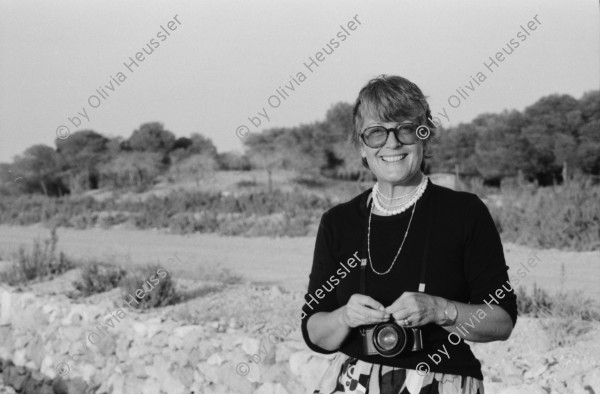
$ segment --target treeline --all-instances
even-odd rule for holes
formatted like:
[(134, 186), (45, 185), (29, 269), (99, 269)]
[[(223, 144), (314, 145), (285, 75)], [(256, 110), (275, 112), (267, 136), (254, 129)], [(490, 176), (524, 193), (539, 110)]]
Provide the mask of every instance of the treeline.
[[(65, 139), (55, 139), (55, 148), (44, 145), (34, 145), (15, 158), (14, 163), (0, 164), (0, 194), (33, 193), (57, 196), (101, 188), (126, 188), (141, 191), (151, 187), (161, 175), (171, 182), (192, 177), (198, 184), (214, 170), (248, 170), (254, 168), (264, 169), (270, 174), (273, 169), (295, 170), (301, 178), (313, 179), (317, 176), (354, 179), (370, 174), (362, 166), (358, 154), (349, 144), (349, 135), (353, 132), (352, 105), (340, 102), (331, 107), (323, 120), (290, 128), (272, 128), (259, 133), (251, 133), (244, 139), (245, 153), (226, 152), (220, 154), (210, 139), (199, 134), (178, 138), (160, 123), (143, 123), (128, 139), (106, 137), (92, 130), (77, 131)], [(600, 175), (600, 90), (585, 93), (579, 100), (567, 95), (552, 95), (542, 98), (521, 112), (514, 110), (495, 114), (483, 113), (470, 122), (447, 128), (440, 127), (433, 148), (434, 156), (430, 163), (428, 172), (458, 172), (461, 176), (482, 178), (485, 182), (499, 184), (503, 179), (516, 177), (543, 185), (561, 183), (565, 176)]]
[(101, 188), (128, 188), (141, 191), (151, 187), (159, 175), (165, 175), (169, 181), (176, 181), (180, 178), (192, 176), (199, 183), (206, 175), (217, 169), (232, 170), (250, 170), (249, 160), (244, 155), (233, 152), (218, 153), (211, 140), (199, 134), (177, 138), (159, 122), (142, 124), (127, 140), (120, 137), (108, 138), (92, 130), (77, 131), (64, 139), (55, 139), (55, 148), (41, 144), (32, 146), (21, 155), (17, 156), (12, 164), (2, 164), (0, 169), (5, 193), (12, 191), (58, 196)]
[[(536, 181), (541, 185), (561, 183), (565, 174), (600, 175), (600, 91), (596, 90), (585, 94), (578, 100), (568, 95), (551, 95), (540, 99), (522, 112), (514, 110), (495, 114), (481, 114), (471, 122), (447, 128), (439, 128), (433, 149), (434, 156), (430, 163), (429, 172), (456, 172), (469, 177), (479, 177), (490, 183), (499, 183), (504, 178), (521, 176), (523, 180)], [(353, 129), (352, 116), (352, 104), (338, 103), (328, 111), (323, 121), (287, 128), (273, 128), (260, 133), (252, 133), (244, 140), (248, 155), (253, 165), (269, 170), (273, 168), (295, 169), (306, 175), (318, 173), (338, 177), (358, 177), (363, 170), (357, 153), (348, 147), (347, 138)]]

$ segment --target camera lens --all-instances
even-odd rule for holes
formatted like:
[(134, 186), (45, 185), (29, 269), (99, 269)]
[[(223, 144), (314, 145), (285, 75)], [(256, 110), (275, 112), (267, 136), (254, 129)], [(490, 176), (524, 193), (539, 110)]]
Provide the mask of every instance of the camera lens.
[(396, 331), (392, 328), (388, 326), (379, 331), (377, 336), (377, 340), (381, 347), (386, 350), (391, 350), (397, 345), (398, 341), (398, 336)]
[(376, 326), (373, 331), (372, 344), (379, 354), (385, 357), (393, 357), (404, 351), (408, 344), (409, 340), (407, 333), (404, 328), (392, 323), (383, 323)]

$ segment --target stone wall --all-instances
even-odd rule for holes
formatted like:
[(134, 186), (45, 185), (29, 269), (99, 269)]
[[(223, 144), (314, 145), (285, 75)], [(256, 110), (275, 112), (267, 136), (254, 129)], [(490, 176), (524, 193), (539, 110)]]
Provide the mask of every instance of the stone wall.
[[(307, 348), (295, 329), (291, 339), (281, 341), (250, 337), (233, 325), (225, 325), (213, 322), (202, 325), (187, 325), (162, 317), (159, 310), (147, 313), (131, 312), (120, 320), (109, 303), (89, 304), (78, 304), (61, 295), (40, 297), (33, 294), (0, 287), (0, 359), (4, 360), (3, 374), (6, 382), (18, 389), (36, 386), (34, 393), (82, 393), (87, 392), (123, 394), (240, 393), (303, 393), (311, 390), (331, 358), (316, 354)], [(98, 323), (112, 319), (112, 326)]]
[[(113, 393), (117, 394), (248, 393), (271, 394), (311, 393), (335, 354), (326, 356), (309, 351), (301, 337), (298, 319), (283, 320), (275, 310), (274, 302), (278, 300), (295, 306), (298, 300), (289, 294), (282, 294), (275, 285), (271, 289), (252, 292), (244, 287), (240, 292), (225, 291), (178, 305), (145, 312), (131, 311), (117, 312), (122, 300), (118, 289), (86, 298), (79, 303), (60, 295), (39, 295), (0, 287), (0, 374), (6, 383), (24, 393), (47, 394)], [(555, 348), (547, 346), (553, 332), (544, 327), (539, 319), (520, 317), (510, 339), (491, 343), (469, 344), (482, 363), (486, 394), (537, 393), (573, 393), (600, 392), (600, 324), (589, 322), (585, 331), (566, 346)], [(179, 317), (177, 311), (188, 311), (195, 306), (201, 312), (200, 316), (223, 316), (223, 319), (200, 322)], [(234, 317), (242, 314), (232, 306), (239, 301), (257, 319), (241, 324)]]

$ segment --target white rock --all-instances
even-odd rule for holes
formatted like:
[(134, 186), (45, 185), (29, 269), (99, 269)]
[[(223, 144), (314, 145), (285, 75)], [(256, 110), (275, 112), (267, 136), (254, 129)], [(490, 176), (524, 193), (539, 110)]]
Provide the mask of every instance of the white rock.
[(595, 393), (600, 393), (600, 370), (596, 370), (588, 373), (583, 377), (583, 384), (584, 386), (588, 385), (589, 386), (593, 389)]
[(131, 326), (131, 327), (137, 336), (141, 337), (145, 337), (148, 332), (148, 330), (146, 327), (146, 325), (140, 322), (134, 322)]
[(151, 377), (147, 378), (149, 379), (146, 379), (142, 387), (142, 392), (145, 394), (161, 394), (160, 388), (161, 386), (160, 382), (156, 380)]
[(90, 383), (97, 372), (96, 368), (92, 365), (87, 363), (83, 363), (79, 365), (78, 365), (77, 369), (78, 369), (83, 380)]
[(281, 343), (276, 346), (276, 350), (275, 359), (276, 362), (288, 362), (293, 351), (286, 343)]
[(203, 375), (196, 370), (194, 370), (193, 375), (194, 379), (194, 383), (203, 384), (205, 381), (205, 379)]
[(589, 394), (589, 391), (585, 390), (583, 386), (580, 382), (574, 381), (576, 382), (567, 382), (568, 385), (567, 390), (570, 394)]
[(125, 393), (123, 392), (124, 386), (125, 381), (123, 376), (121, 375), (117, 375), (115, 376), (114, 374), (109, 377), (109, 384), (112, 389), (111, 393), (114, 394), (128, 394), (130, 393)]
[(319, 382), (327, 369), (330, 365), (330, 361), (324, 357), (315, 356), (310, 359), (307, 364), (303, 366), (299, 374), (302, 381), (304, 385), (306, 390), (308, 391), (314, 388), (315, 382)]
[(289, 359), (289, 363), (291, 372), (295, 375), (299, 376), (311, 357), (312, 353), (308, 351), (301, 351), (291, 354)]
[(524, 374), (524, 378), (527, 379), (536, 379), (546, 371), (548, 367), (547, 365), (538, 365), (529, 370), (527, 370)]
[(17, 366), (24, 366), (27, 362), (26, 354), (26, 350), (24, 349), (19, 349), (15, 351), (15, 352), (12, 359), (13, 363)]
[(223, 358), (219, 353), (215, 353), (209, 357), (207, 361), (208, 364), (211, 365), (219, 365), (223, 364), (225, 360)]
[(257, 339), (247, 337), (243, 337), (242, 344), (242, 349), (246, 354), (251, 355), (258, 354), (260, 345), (260, 341)]
[(169, 348), (173, 350), (177, 350), (182, 348), (184, 343), (183, 339), (181, 337), (174, 335), (172, 335), (168, 337), (167, 344)]
[(514, 386), (506, 388), (498, 392), (498, 394), (547, 394), (547, 391), (543, 389), (537, 384), (523, 384), (525, 385)]
[(178, 337), (180, 338), (184, 338), (189, 334), (195, 331), (200, 331), (203, 329), (199, 326), (195, 325), (188, 325), (184, 326), (178, 327), (173, 330), (173, 334)]
[(148, 338), (151, 338), (158, 333), (158, 332), (163, 331), (169, 332), (165, 327), (161, 325), (160, 321), (156, 322), (151, 322), (152, 320), (151, 318), (146, 324), (147, 334), (146, 334)]
[(289, 347), (298, 350), (310, 350), (303, 340), (299, 341), (290, 340), (286, 341), (286, 343)]
[(167, 374), (166, 378), (163, 382), (162, 380), (161, 390), (165, 392), (165, 393), (174, 394), (184, 394), (185, 392), (185, 386), (177, 380), (170, 374)]
[(40, 372), (47, 376), (48, 378), (53, 379), (57, 376), (55, 364), (59, 362), (54, 362), (52, 357), (48, 355), (46, 355), (42, 361)]
[(262, 385), (256, 390), (253, 392), (256, 394), (288, 394), (288, 391), (279, 383), (273, 383), (267, 382)]
[[(491, 382), (487, 381), (488, 382), (484, 382), (484, 386), (485, 394), (499, 394), (501, 390), (505, 388), (506, 385), (502, 383), (495, 382)], [(484, 373), (484, 377), (485, 379), (485, 375)]]

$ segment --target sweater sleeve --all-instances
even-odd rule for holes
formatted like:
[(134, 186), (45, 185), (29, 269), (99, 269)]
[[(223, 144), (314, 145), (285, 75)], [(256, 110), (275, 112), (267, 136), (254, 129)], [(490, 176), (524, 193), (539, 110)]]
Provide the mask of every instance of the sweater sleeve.
[(334, 260), (334, 255), (332, 251), (333, 239), (329, 230), (326, 226), (326, 212), (321, 219), (316, 239), (311, 272), (309, 276), (308, 290), (304, 297), (305, 301), (302, 307), (302, 311), (301, 315), (302, 319), (301, 326), (302, 335), (305, 342), (310, 349), (318, 353), (327, 354), (335, 353), (338, 350), (330, 351), (320, 347), (311, 342), (308, 335), (307, 326), (308, 319), (314, 314), (318, 312), (330, 312), (340, 307), (336, 297), (336, 291), (329, 292), (321, 290), (321, 286), (334, 274), (333, 271), (335, 267)]
[(469, 289), (469, 303), (474, 304), (487, 304), (486, 308), (492, 308), (501, 307), (508, 313), (514, 326), (517, 319), (517, 311), (516, 296), (508, 279), (508, 268), (506, 264), (500, 237), (488, 208), (478, 196), (472, 194), (472, 199), (469, 205), (470, 209), (467, 213), (465, 233), (464, 270)]

